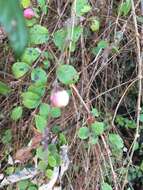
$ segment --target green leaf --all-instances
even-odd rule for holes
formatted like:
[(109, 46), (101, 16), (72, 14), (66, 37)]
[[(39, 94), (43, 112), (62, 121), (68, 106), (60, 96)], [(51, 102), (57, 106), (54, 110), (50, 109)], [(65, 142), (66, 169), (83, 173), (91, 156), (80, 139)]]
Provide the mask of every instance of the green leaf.
[(41, 97), (42, 96), (44, 95), (45, 91), (45, 85), (37, 83), (35, 83), (33, 84), (28, 87), (28, 91), (32, 92), (36, 94)]
[(45, 117), (39, 115), (35, 115), (35, 119), (36, 127), (39, 132), (44, 133), (45, 129), (47, 125), (47, 119), (46, 121)]
[(22, 98), (22, 102), (24, 106), (30, 109), (34, 109), (34, 108), (38, 107), (38, 106), (40, 103), (40, 99), (39, 95), (36, 94), (32, 92), (23, 92), (21, 96)]
[(15, 168), (12, 166), (8, 167), (7, 168), (5, 171), (7, 175), (10, 175), (14, 173)]
[(3, 27), (4, 27), (6, 32), (7, 32), (11, 45), (15, 52), (18, 57), (22, 52), (23, 52), (25, 47), (27, 43), (27, 37), (28, 39), (27, 31), (26, 29), (24, 20), (22, 11), (20, 8), (19, 0), (9, 0), (3, 1), (5, 0), (0, 0), (0, 22)]
[(108, 42), (104, 40), (100, 40), (98, 43), (98, 48), (103, 49), (107, 48), (108, 46)]
[(42, 26), (37, 24), (38, 25), (34, 25), (32, 28), (31, 27), (29, 31), (30, 35), (30, 39), (29, 39), (31, 44), (35, 45), (42, 44), (47, 42), (49, 38), (49, 33), (47, 29), (48, 28), (46, 28)]
[(42, 160), (47, 160), (48, 158), (48, 151), (46, 150), (44, 151), (42, 146), (39, 146), (36, 150), (36, 154), (37, 158), (41, 159)]
[(85, 127), (81, 127), (78, 132), (78, 135), (80, 139), (84, 140), (88, 138), (90, 133), (89, 132), (89, 128)]
[(61, 65), (59, 66), (58, 67), (56, 73), (57, 77), (61, 83), (66, 84), (66, 85), (73, 84), (77, 82), (79, 78), (79, 75), (75, 69), (72, 65)]
[(23, 108), (20, 106), (13, 108), (11, 114), (11, 119), (15, 121), (19, 120), (22, 116)]
[(30, 65), (32, 65), (33, 62), (37, 60), (36, 59), (40, 56), (41, 52), (42, 51), (38, 48), (26, 48), (21, 58), (21, 61), (26, 63)]
[(21, 0), (21, 6), (22, 4), (23, 8), (27, 8), (30, 7), (31, 4), (30, 0)]
[(11, 143), (12, 137), (12, 133), (11, 129), (7, 129), (9, 130), (6, 130), (2, 136), (2, 140), (1, 138), (3, 144), (7, 144)]
[(61, 129), (60, 126), (56, 125), (54, 126), (53, 126), (51, 130), (53, 131), (51, 132), (57, 134), (60, 133)]
[(83, 31), (83, 28), (80, 26), (75, 26), (74, 28), (70, 27), (66, 28), (63, 28), (59, 30), (54, 33), (54, 39), (53, 39), (55, 44), (58, 48), (58, 49), (62, 51), (66, 48), (68, 47), (69, 43), (66, 43), (70, 41), (72, 42), (72, 46), (70, 50), (72, 53), (75, 49), (76, 44), (75, 46), (75, 44), (78, 40)]
[(107, 183), (103, 183), (101, 186), (101, 190), (112, 190), (112, 187)]
[(95, 19), (92, 19), (90, 27), (93, 32), (94, 32), (98, 31), (100, 27), (100, 23), (99, 20), (98, 20), (94, 18)]
[(119, 7), (118, 11), (119, 15), (127, 16), (131, 9), (131, 0), (125, 0), (125, 2), (122, 2)]
[(41, 8), (43, 13), (46, 14), (47, 14), (48, 10), (48, 7), (46, 3), (46, 0), (38, 0), (38, 3), (40, 7)]
[(54, 37), (53, 40), (55, 44), (58, 48), (59, 50), (63, 51), (65, 49), (65, 45), (67, 33), (67, 30), (63, 28), (59, 30), (54, 33)]
[(11, 92), (11, 88), (6, 84), (0, 81), (0, 94), (5, 95), (7, 95)]
[(115, 134), (111, 133), (110, 135), (109, 133), (109, 140), (111, 144), (112, 147), (119, 150), (123, 148), (124, 147), (124, 143), (121, 137), (117, 134)]
[(22, 181), (21, 181), (17, 183), (18, 189), (19, 190), (24, 190), (28, 187), (29, 181), (28, 180), (24, 180)]
[(101, 135), (104, 131), (104, 123), (102, 122), (96, 122), (98, 121), (95, 122), (92, 124), (91, 125), (92, 132), (97, 136)]
[(64, 145), (67, 144), (67, 140), (65, 134), (61, 133), (59, 135), (59, 141), (60, 145)]
[(38, 84), (45, 84), (47, 80), (47, 74), (46, 73), (42, 68), (38, 67), (34, 69), (33, 69), (31, 73), (31, 79), (32, 81), (37, 83)]
[(99, 113), (97, 109), (96, 108), (92, 108), (91, 112), (94, 117), (99, 117)]
[(77, 16), (81, 16), (85, 14), (91, 10), (91, 7), (87, 0), (76, 0), (73, 5), (73, 8)]
[(41, 160), (40, 160), (38, 164), (38, 169), (42, 171), (45, 171), (47, 167), (47, 163), (45, 161)]
[(12, 72), (16, 79), (20, 78), (21, 77), (26, 74), (29, 70), (30, 69), (29, 65), (23, 62), (17, 62), (13, 64), (12, 67)]
[(57, 166), (57, 162), (55, 157), (53, 155), (49, 154), (48, 159), (48, 164), (52, 167), (56, 167)]
[(46, 118), (48, 118), (48, 117), (50, 113), (50, 108), (49, 104), (43, 103), (42, 104), (41, 102), (40, 106), (39, 110), (40, 108), (39, 113), (40, 115)]
[(53, 174), (53, 170), (49, 169), (47, 169), (46, 172), (46, 176), (50, 179), (51, 179)]
[(51, 117), (56, 118), (60, 117), (61, 115), (61, 109), (57, 107), (52, 107), (50, 113)]

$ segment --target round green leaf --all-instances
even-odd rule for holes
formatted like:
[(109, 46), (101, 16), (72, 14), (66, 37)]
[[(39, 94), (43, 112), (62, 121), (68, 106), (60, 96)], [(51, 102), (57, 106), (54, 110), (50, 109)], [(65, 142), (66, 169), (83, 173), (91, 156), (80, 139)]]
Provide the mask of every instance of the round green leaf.
[(49, 104), (43, 103), (41, 103), (40, 106), (39, 114), (44, 117), (47, 118), (50, 112), (50, 108)]
[(8, 85), (0, 81), (0, 94), (4, 95), (8, 95), (10, 93), (11, 89)]
[(34, 69), (33, 70), (31, 74), (31, 80), (34, 82), (42, 84), (46, 83), (47, 79), (47, 74), (46, 73), (42, 68), (38, 67)]
[(47, 163), (45, 161), (41, 160), (40, 160), (38, 164), (38, 169), (42, 171), (45, 171), (47, 167)]
[(46, 176), (50, 179), (51, 179), (53, 174), (53, 170), (49, 169), (47, 169), (46, 172)]
[(110, 135), (109, 133), (109, 140), (111, 144), (111, 146), (112, 146), (116, 149), (122, 149), (124, 147), (124, 143), (121, 137), (117, 134), (115, 134), (111, 133)]
[(20, 106), (13, 108), (11, 114), (11, 119), (15, 121), (19, 120), (20, 119), (22, 115), (23, 110), (24, 109)]
[(99, 20), (95, 19), (92, 19), (92, 21), (90, 27), (93, 32), (94, 32), (98, 31), (100, 27), (100, 23)]
[(26, 48), (26, 49), (23, 54), (21, 58), (22, 62), (24, 62), (30, 65), (40, 56), (41, 50), (38, 48)]
[(52, 167), (56, 167), (57, 166), (57, 162), (55, 157), (54, 156), (50, 154), (48, 157), (48, 164)]
[(37, 45), (38, 44), (42, 44), (47, 42), (49, 38), (49, 33), (47, 29), (48, 28), (46, 28), (42, 26), (37, 24), (38, 25), (34, 25), (31, 29), (30, 27), (29, 35), (30, 33), (30, 39), (29, 39), (31, 44)]
[(35, 119), (36, 127), (37, 128), (39, 132), (44, 133), (45, 129), (47, 125), (47, 119), (46, 121), (45, 117), (39, 115), (35, 115)]
[(36, 94), (41, 97), (42, 96), (44, 95), (45, 91), (45, 85), (37, 83), (35, 83), (33, 84), (28, 87), (28, 91), (32, 92)]
[(59, 30), (54, 33), (54, 40), (53, 38), (55, 45), (60, 49), (58, 50), (62, 50), (60, 51), (64, 50), (65, 46), (65, 42), (67, 34), (67, 31), (63, 28)]
[(40, 103), (40, 99), (39, 95), (36, 94), (32, 92), (26, 92), (22, 93), (21, 97), (22, 95), (22, 101), (24, 106), (30, 109), (33, 109), (37, 107)]
[(79, 75), (75, 69), (72, 65), (61, 65), (57, 68), (56, 75), (57, 73), (57, 77), (61, 83), (68, 85), (69, 84), (73, 84), (77, 82), (79, 78)]
[(80, 139), (84, 140), (88, 138), (89, 136), (89, 129), (86, 127), (81, 127), (78, 132), (78, 135)]
[(56, 118), (60, 117), (61, 115), (61, 109), (57, 107), (52, 107), (50, 113), (51, 117)]
[(29, 70), (30, 69), (29, 65), (23, 62), (17, 62), (13, 64), (12, 67), (12, 72), (16, 79), (20, 78), (21, 77), (26, 74)]
[(28, 187), (29, 181), (28, 180), (25, 180), (18, 182), (17, 186), (18, 184), (18, 189), (20, 190), (24, 190)]
[(92, 131), (96, 136), (101, 135), (104, 131), (104, 123), (102, 122), (96, 122), (98, 121), (94, 122), (91, 126)]

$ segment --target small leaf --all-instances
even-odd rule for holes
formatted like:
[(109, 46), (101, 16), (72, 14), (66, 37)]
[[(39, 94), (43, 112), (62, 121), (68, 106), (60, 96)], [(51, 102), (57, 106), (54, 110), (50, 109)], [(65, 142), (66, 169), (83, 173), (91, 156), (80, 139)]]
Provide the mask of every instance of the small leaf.
[(14, 108), (13, 107), (11, 114), (11, 119), (15, 121), (19, 120), (21, 118), (23, 110), (21, 106), (19, 106)]
[(92, 108), (91, 112), (94, 117), (99, 117), (99, 113), (97, 109), (96, 108)]
[(57, 166), (57, 162), (54, 156), (50, 154), (48, 157), (48, 164), (52, 167), (56, 167)]
[(108, 42), (104, 40), (100, 40), (98, 43), (98, 48), (103, 49), (107, 48), (108, 46)]
[(47, 169), (46, 172), (46, 176), (50, 179), (51, 179), (53, 174), (53, 170), (49, 169)]
[(59, 30), (54, 33), (54, 39), (53, 40), (55, 44), (59, 49), (59, 50), (63, 51), (65, 47), (66, 38), (67, 34), (67, 30), (66, 30), (63, 28)]
[(101, 186), (101, 190), (112, 190), (112, 187), (107, 183), (103, 183)]
[(3, 144), (7, 144), (11, 143), (12, 137), (12, 133), (11, 129), (7, 129), (9, 130), (6, 130), (2, 136), (2, 140), (1, 138)]
[(21, 0), (21, 5), (22, 3), (23, 8), (27, 8), (30, 7), (31, 3), (30, 0)]
[(97, 136), (101, 135), (104, 131), (104, 123), (102, 122), (96, 122), (98, 121), (94, 122), (91, 126), (92, 132)]
[(81, 16), (90, 11), (91, 9), (91, 7), (87, 0), (76, 0), (73, 5), (73, 8), (77, 16)]
[(131, 9), (131, 0), (125, 0), (125, 2), (122, 2), (119, 7), (118, 11), (119, 15), (127, 16)]
[(50, 108), (49, 104), (43, 103), (41, 103), (40, 106), (39, 114), (44, 117), (47, 118), (48, 117), (50, 112)]
[(47, 42), (49, 38), (49, 33), (47, 29), (48, 28), (46, 28), (42, 26), (37, 24), (38, 25), (34, 25), (32, 28), (31, 27), (29, 32), (30, 34), (30, 39), (29, 39), (31, 44), (35, 45), (42, 44)]
[(26, 92), (22, 93), (21, 97), (22, 95), (22, 101), (24, 106), (30, 109), (34, 109), (34, 108), (38, 107), (38, 106), (40, 103), (40, 97), (36, 94), (32, 92)]
[(31, 79), (32, 81), (37, 83), (38, 84), (45, 84), (47, 80), (47, 74), (46, 73), (42, 68), (38, 67), (34, 69), (33, 70), (31, 74)]
[(50, 113), (51, 117), (56, 118), (60, 117), (61, 115), (61, 109), (57, 107), (52, 107)]
[(40, 158), (42, 160), (46, 160), (48, 158), (48, 154), (47, 150), (44, 151), (42, 146), (39, 146), (36, 150), (36, 154), (37, 158)]
[(73, 66), (71, 65), (60, 65), (57, 69), (56, 73), (57, 77), (61, 83), (68, 85), (69, 84), (73, 84), (77, 82), (79, 78), (79, 76), (77, 72)]
[(93, 32), (94, 32), (98, 31), (100, 27), (100, 23), (99, 20), (94, 18), (94, 20), (93, 18), (90, 26), (90, 27)]
[(124, 146), (124, 144), (122, 138), (117, 134), (112, 134), (114, 133), (110, 134), (109, 135), (109, 140), (111, 144), (111, 147), (112, 145), (115, 149), (119, 149), (119, 150), (123, 148)]
[(21, 77), (26, 74), (29, 70), (30, 69), (29, 65), (23, 62), (17, 62), (13, 64), (12, 67), (12, 72), (16, 79), (20, 78)]
[(6, 84), (0, 81), (0, 94), (5, 95), (7, 95), (11, 92), (11, 88)]
[(33, 84), (28, 87), (28, 91), (38, 95), (40, 97), (44, 95), (45, 91), (45, 85), (37, 83), (35, 83)]
[(47, 125), (47, 121), (44, 117), (39, 115), (35, 115), (35, 119), (36, 127), (37, 128), (39, 132), (44, 133), (45, 129)]
[(89, 129), (86, 127), (81, 127), (78, 132), (78, 135), (80, 139), (84, 140), (88, 138), (89, 136)]
[(3, 1), (5, 0), (0, 0), (0, 22), (3, 27), (4, 27), (6, 32), (7, 32), (11, 45), (15, 52), (18, 57), (24, 50), (27, 43), (27, 40), (28, 36), (24, 20), (22, 11), (20, 7), (20, 4), (18, 0), (9, 0)]
[(28, 180), (24, 180), (22, 181), (21, 181), (17, 183), (18, 189), (19, 190), (24, 190), (28, 187), (29, 181)]
[(7, 169), (5, 171), (7, 175), (9, 175), (13, 174), (13, 173), (15, 169), (13, 166), (9, 166), (11, 167), (7, 167)]
[(41, 160), (40, 160), (38, 164), (38, 169), (42, 171), (45, 171), (47, 167), (47, 163), (45, 161)]
[(26, 48), (21, 58), (21, 61), (26, 63), (30, 65), (32, 65), (33, 62), (40, 56), (41, 52), (42, 51), (38, 48)]

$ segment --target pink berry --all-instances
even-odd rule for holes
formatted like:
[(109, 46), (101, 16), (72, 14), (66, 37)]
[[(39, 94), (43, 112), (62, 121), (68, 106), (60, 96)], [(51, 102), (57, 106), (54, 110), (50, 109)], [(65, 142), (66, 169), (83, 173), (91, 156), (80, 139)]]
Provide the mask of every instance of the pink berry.
[(60, 107), (64, 107), (68, 105), (69, 101), (69, 95), (66, 90), (60, 90), (52, 93), (50, 98), (52, 106), (62, 108)]
[(24, 17), (27, 19), (32, 19), (35, 15), (35, 14), (33, 10), (34, 9), (28, 8), (24, 10)]

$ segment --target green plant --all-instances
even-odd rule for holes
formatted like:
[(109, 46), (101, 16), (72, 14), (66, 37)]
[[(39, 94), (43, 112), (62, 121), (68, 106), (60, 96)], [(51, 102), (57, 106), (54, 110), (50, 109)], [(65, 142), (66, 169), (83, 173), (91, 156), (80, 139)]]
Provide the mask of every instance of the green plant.
[(22, 13), (22, 9), (21, 11), (20, 5), (18, 0), (8, 0), (6, 1), (0, 0), (0, 22), (5, 29), (8, 34), (9, 40), (10, 38), (11, 45), (13, 48), (16, 54), (16, 55), (20, 56), (22, 53), (27, 43), (28, 35), (27, 36), (27, 31), (25, 25), (24, 19)]

